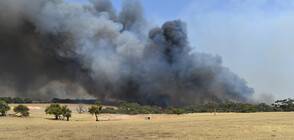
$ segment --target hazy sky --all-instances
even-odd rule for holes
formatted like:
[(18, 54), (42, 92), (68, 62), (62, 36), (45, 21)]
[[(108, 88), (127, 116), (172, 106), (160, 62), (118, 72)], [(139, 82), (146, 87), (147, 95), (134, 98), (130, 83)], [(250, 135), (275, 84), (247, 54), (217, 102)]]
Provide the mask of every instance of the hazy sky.
[[(190, 42), (195, 49), (195, 51), (206, 52), (219, 55), (223, 58), (224, 65), (243, 78), (247, 81), (249, 86), (255, 89), (256, 96), (263, 93), (274, 95), (276, 99), (287, 98), (293, 98), (294, 84), (294, 0), (141, 0), (147, 18), (151, 23), (159, 25), (168, 20), (181, 19), (187, 23)], [(111, 0), (119, 13), (122, 2), (121, 0)], [(67, 0), (70, 1), (77, 1), (82, 2), (88, 0)]]

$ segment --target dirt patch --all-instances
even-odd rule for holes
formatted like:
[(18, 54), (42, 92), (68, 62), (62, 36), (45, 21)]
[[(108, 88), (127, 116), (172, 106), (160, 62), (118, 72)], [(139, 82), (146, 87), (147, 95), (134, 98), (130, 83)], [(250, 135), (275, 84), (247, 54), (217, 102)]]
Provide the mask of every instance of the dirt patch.
[(29, 109), (35, 109), (39, 110), (43, 108), (39, 107), (36, 107), (28, 106)]

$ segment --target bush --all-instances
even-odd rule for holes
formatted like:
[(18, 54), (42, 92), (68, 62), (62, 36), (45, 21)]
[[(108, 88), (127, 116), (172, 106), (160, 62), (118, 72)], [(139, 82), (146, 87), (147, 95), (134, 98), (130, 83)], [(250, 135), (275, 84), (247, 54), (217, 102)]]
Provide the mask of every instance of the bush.
[(7, 111), (11, 110), (10, 109), (10, 108), (6, 102), (5, 101), (1, 101), (0, 99), (0, 110), (1, 116), (6, 116)]
[(29, 116), (30, 112), (29, 114), (29, 108), (26, 106), (21, 104), (15, 107), (13, 108), (15, 109), (13, 109), (16, 114), (19, 113), (22, 115), (20, 116)]

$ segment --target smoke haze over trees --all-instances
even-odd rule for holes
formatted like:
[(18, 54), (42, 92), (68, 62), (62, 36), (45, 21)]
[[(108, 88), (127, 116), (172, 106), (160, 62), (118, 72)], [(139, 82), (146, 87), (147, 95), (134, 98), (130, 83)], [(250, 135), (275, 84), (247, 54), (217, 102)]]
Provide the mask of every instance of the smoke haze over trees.
[(114, 102), (121, 100), (143, 104), (158, 105), (185, 105), (199, 103), (205, 103), (212, 95), (207, 90), (217, 89), (216, 101), (236, 101), (247, 102), (255, 91), (248, 87), (246, 81), (223, 66), (221, 57), (204, 53), (192, 52), (188, 40), (186, 24), (180, 20), (168, 21), (159, 27), (151, 28), (144, 16), (144, 12), (140, 2), (133, 0), (124, 2), (122, 9), (117, 15), (109, 0), (92, 0), (88, 3), (69, 3), (62, 0), (11, 0), (0, 2), (0, 93), (4, 96), (37, 97), (47, 99), (56, 98), (97, 98), (104, 102)]

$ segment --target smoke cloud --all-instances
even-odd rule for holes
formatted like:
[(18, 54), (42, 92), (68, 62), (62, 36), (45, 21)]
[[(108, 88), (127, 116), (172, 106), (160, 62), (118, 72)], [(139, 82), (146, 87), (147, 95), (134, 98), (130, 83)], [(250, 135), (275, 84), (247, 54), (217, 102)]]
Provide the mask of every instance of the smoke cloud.
[(187, 40), (187, 33), (186, 24), (180, 20), (168, 21), (160, 27), (150, 28), (143, 12), (141, 4), (137, 1), (125, 1), (122, 10), (118, 15), (108, 0), (92, 0), (88, 3), (69, 3), (62, 0), (11, 0), (0, 2), (0, 95), (11, 95), (24, 97), (43, 98), (50, 99), (55, 97), (62, 98), (98, 98), (104, 102), (115, 102), (119, 100), (125, 100), (129, 102), (137, 102), (142, 104), (159, 105), (183, 105), (207, 102), (212, 96), (208, 91), (212, 89), (217, 90), (216, 97), (218, 102), (231, 100), (245, 102), (249, 100), (255, 90), (247, 86), (246, 80), (239, 78), (227, 68), (222, 66), (222, 57), (193, 51)]

